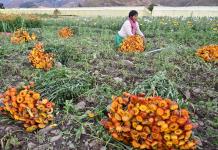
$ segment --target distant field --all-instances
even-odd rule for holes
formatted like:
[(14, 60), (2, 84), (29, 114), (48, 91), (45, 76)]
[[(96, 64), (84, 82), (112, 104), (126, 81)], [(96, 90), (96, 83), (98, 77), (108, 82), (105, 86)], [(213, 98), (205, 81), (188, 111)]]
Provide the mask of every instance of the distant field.
[[(178, 17), (182, 16), (187, 17), (193, 16), (198, 17), (203, 17), (205, 16), (210, 17), (214, 17), (218, 16), (218, 6), (210, 7), (203, 6), (197, 7), (154, 7), (152, 14), (150, 13), (148, 9), (142, 6), (143, 7), (90, 7), (85, 7), (79, 8), (81, 7), (75, 8), (57, 8), (59, 12), (59, 15), (67, 15), (88, 17), (89, 16), (93, 17), (93, 16), (114, 17), (122, 17), (127, 16), (127, 15), (129, 11), (134, 9), (138, 11), (139, 12), (139, 16), (161, 16)], [(4, 13), (6, 14), (10, 13), (19, 14), (44, 14), (53, 15), (54, 13), (55, 8), (30, 8), (26, 9), (23, 8), (19, 9), (10, 9), (0, 10), (0, 13)]]

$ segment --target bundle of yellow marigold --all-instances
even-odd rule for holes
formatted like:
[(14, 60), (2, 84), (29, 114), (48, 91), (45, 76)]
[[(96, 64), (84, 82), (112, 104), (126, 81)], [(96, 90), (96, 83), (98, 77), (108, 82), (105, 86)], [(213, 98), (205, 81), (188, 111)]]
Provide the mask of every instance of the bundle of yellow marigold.
[(34, 34), (33, 32), (31, 36), (26, 30), (21, 28), (22, 29), (19, 29), (13, 33), (12, 37), (11, 38), (11, 43), (16, 44), (18, 44), (31, 41), (32, 40), (36, 40), (37, 36), (36, 38), (35, 32)]
[(124, 40), (120, 48), (118, 49), (122, 52), (143, 52), (145, 48), (144, 46), (144, 42), (142, 37), (138, 35), (132, 35), (134, 36), (130, 36), (125, 39)]
[(208, 45), (210, 46), (205, 46), (198, 49), (196, 53), (196, 55), (197, 55), (202, 58), (206, 61), (211, 62), (213, 61), (218, 62), (218, 45)]
[(40, 94), (32, 90), (34, 86), (34, 85), (33, 81), (30, 85), (26, 86), (21, 89), (16, 89), (18, 88), (12, 87), (8, 88), (3, 94), (0, 94), (0, 99), (2, 99), (3, 106), (0, 107), (0, 113), (4, 114), (8, 114), (15, 120), (23, 122), (25, 128), (27, 132), (32, 132), (39, 128), (45, 128), (48, 123), (54, 119), (53, 112), (54, 103), (51, 102), (47, 99), (41, 99)]
[(180, 109), (177, 103), (169, 99), (163, 99), (160, 97), (144, 97), (144, 94), (134, 95), (128, 93), (124, 93), (122, 97), (112, 97), (113, 102), (112, 103), (108, 115), (109, 119), (101, 121), (102, 125), (107, 129), (114, 139), (121, 141), (127, 144), (131, 144), (134, 148), (143, 149), (159, 149), (157, 150), (168, 149), (170, 150), (175, 149), (195, 149), (197, 142), (191, 138), (192, 130), (194, 126), (191, 122), (189, 116), (189, 112), (185, 109)]
[(54, 63), (53, 54), (47, 53), (44, 51), (43, 44), (41, 43), (37, 43), (29, 54), (28, 56), (29, 62), (31, 62), (34, 67), (38, 69), (42, 69), (47, 70), (51, 69)]
[(73, 35), (73, 31), (68, 27), (65, 27), (61, 29), (58, 31), (59, 36), (62, 38), (69, 38)]

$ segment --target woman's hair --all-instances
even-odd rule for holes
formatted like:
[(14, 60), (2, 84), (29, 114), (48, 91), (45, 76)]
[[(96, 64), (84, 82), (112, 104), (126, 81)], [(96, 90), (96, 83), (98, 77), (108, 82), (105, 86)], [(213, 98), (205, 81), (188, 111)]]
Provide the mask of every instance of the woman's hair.
[(136, 10), (131, 10), (129, 13), (129, 17), (132, 17), (139, 14), (138, 13)]

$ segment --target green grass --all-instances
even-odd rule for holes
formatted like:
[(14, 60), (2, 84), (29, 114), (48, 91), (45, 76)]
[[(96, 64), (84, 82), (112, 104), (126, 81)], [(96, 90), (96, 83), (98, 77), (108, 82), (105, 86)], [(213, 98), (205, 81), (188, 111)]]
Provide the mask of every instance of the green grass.
[[(14, 85), (21, 84), (20, 82), (36, 81), (36, 88), (43, 96), (48, 98), (57, 104), (56, 113), (56, 121), (61, 129), (61, 132), (66, 142), (72, 141), (76, 149), (82, 149), (84, 144), (83, 140), (90, 142), (96, 140), (108, 149), (131, 149), (130, 147), (112, 139), (100, 124), (100, 120), (106, 117), (107, 106), (111, 103), (111, 95), (120, 95), (125, 91), (129, 91), (135, 93), (140, 92), (144, 92), (148, 95), (153, 95), (154, 89), (159, 96), (174, 98), (182, 107), (188, 107), (192, 113), (193, 121), (198, 123), (203, 121), (204, 125), (195, 130), (195, 136), (201, 139), (203, 145), (199, 148), (208, 149), (213, 149), (218, 146), (216, 133), (218, 121), (217, 116), (217, 92), (214, 87), (218, 80), (218, 69), (216, 63), (206, 63), (195, 55), (196, 49), (203, 45), (212, 44), (218, 44), (217, 18), (179, 18), (175, 19), (169, 18), (139, 18), (141, 29), (145, 34), (148, 42), (145, 52), (139, 54), (137, 53), (125, 54), (118, 52), (114, 49), (114, 36), (126, 18), (100, 18), (70, 18), (64, 19), (58, 18), (54, 19), (50, 18), (41, 21), (42, 25), (38, 30), (39, 41), (43, 42), (46, 51), (54, 53), (56, 61), (61, 62), (63, 66), (61, 68), (55, 67), (47, 72), (35, 69), (29, 64), (26, 57), (34, 43), (28, 43), (20, 45), (11, 45), (9, 37), (1, 36), (0, 55), (0, 91), (4, 91), (8, 85)], [(69, 26), (75, 30), (75, 35), (71, 38), (65, 40), (58, 38), (57, 30), (65, 26)], [(82, 101), (86, 103), (86, 107), (82, 110), (76, 110), (76, 104)], [(95, 113), (95, 119), (87, 117), (86, 112), (91, 111)], [(36, 135), (24, 133), (29, 139), (37, 139)], [(159, 48), (165, 48), (162, 51), (148, 54), (146, 53)], [(15, 143), (8, 141), (9, 145), (16, 148), (16, 141)], [(60, 143), (59, 147), (67, 149), (66, 144), (61, 145)], [(15, 134), (11, 137), (17, 137), (19, 142), (20, 137)], [(29, 31), (33, 30), (34, 26), (29, 26)], [(50, 137), (44, 137), (42, 143), (48, 141), (45, 139)], [(191, 26), (188, 25), (188, 21), (192, 22)], [(115, 78), (120, 78), (120, 81), (116, 81)]]

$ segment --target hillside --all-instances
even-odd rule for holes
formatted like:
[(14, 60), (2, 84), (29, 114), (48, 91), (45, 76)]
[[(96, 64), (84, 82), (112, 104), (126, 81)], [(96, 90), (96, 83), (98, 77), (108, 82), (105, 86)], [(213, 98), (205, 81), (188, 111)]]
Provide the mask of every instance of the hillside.
[[(31, 7), (92, 7), (111, 6), (138, 6), (147, 5), (151, 4), (151, 0), (72, 0), (74, 1), (70, 0), (0, 0), (0, 3), (4, 3), (5, 7), (13, 8), (14, 7), (30, 8)], [(218, 1), (216, 0), (181, 0), (177, 1), (173, 0), (153, 0), (153, 4), (154, 3), (158, 5), (169, 6), (218, 6)]]

